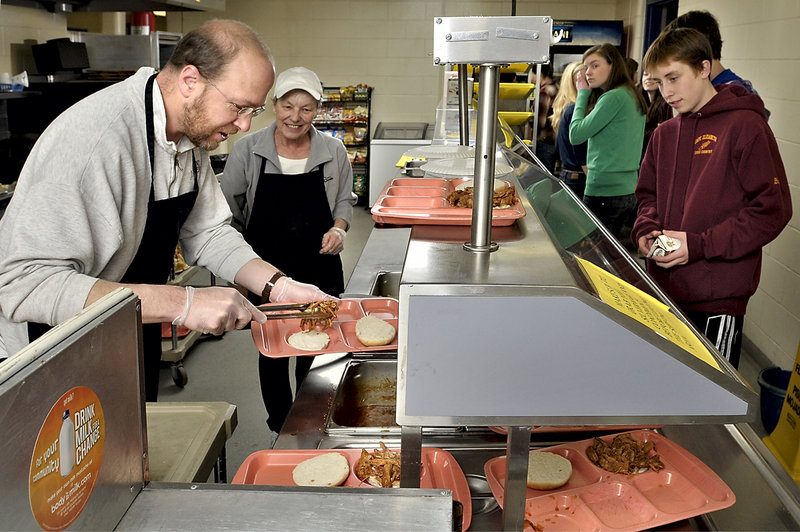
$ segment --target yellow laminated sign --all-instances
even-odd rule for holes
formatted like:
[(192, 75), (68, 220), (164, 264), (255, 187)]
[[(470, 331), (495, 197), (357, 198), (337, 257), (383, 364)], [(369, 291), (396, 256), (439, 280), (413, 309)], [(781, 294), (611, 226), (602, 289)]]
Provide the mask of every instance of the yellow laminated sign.
[(626, 315), (641, 323), (709, 365), (721, 371), (717, 362), (702, 342), (691, 330), (687, 325), (671, 312), (668, 306), (646, 293), (588, 261), (578, 258), (579, 263), (594, 286), (601, 300)]
[(800, 485), (800, 345), (798, 349), (794, 366), (790, 377), (786, 396), (783, 403), (777, 424), (771, 434), (763, 438), (763, 442), (776, 457), (796, 482)]

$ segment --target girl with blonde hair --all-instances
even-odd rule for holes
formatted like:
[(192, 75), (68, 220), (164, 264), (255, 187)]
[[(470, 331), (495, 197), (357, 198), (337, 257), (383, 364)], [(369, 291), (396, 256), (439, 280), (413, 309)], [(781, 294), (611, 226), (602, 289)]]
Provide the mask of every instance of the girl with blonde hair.
[(574, 78), (576, 73), (582, 70), (584, 66), (582, 62), (577, 61), (567, 65), (562, 76), (559, 91), (553, 103), (553, 113), (550, 119), (553, 129), (556, 134), (556, 142), (562, 165), (559, 178), (574, 191), (578, 198), (582, 199), (586, 181), (586, 156), (587, 146), (586, 142), (576, 145), (571, 144), (569, 138), (570, 125), (578, 93), (575, 84)]

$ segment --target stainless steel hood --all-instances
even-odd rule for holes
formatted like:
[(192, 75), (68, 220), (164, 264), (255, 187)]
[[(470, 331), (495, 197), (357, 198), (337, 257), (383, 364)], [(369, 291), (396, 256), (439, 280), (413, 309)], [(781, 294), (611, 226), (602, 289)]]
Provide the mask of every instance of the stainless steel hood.
[[(527, 215), (505, 231), (495, 230), (492, 238), (500, 244), (496, 253), (471, 254), (462, 249), (470, 228), (414, 225), (400, 281), (399, 295), (397, 421), (399, 425), (422, 426), (498, 425), (503, 426), (727, 423), (754, 420), (759, 399), (715, 349), (682, 318), (679, 309), (651, 283), (640, 265), (601, 225), (594, 222), (578, 199), (568, 195), (562, 183), (551, 176), (527, 175), (532, 164), (504, 150), (516, 174), (505, 178), (516, 184)], [(686, 339), (701, 341), (701, 349), (694, 349)], [(529, 201), (526, 187), (534, 197)]]
[(62, 13), (75, 12), (136, 11), (224, 11), (226, 7), (225, 0), (162, 0), (158, 1), (146, 0), (64, 0), (60, 1), (50, 0), (4, 0), (3, 4), (44, 9), (50, 12)]

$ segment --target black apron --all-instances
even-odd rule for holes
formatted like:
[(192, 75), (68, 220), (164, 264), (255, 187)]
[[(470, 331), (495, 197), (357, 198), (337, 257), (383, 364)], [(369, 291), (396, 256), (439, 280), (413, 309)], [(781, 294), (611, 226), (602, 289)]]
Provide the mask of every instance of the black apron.
[[(325, 190), (323, 171), (319, 169), (303, 174), (289, 175), (265, 173), (266, 160), (262, 164), (249, 222), (244, 232), (245, 239), (259, 256), (272, 264), (297, 281), (314, 284), (324, 292), (337, 296), (344, 290), (343, 270), (340, 256), (319, 254), (323, 235), (334, 225)], [(279, 433), (293, 401), (288, 370), (289, 358), (272, 358), (259, 355), (259, 372), (262, 397), (269, 416), (267, 423), (271, 430)], [(310, 368), (313, 357), (301, 356), (296, 358), (295, 376), (298, 390)], [(250, 301), (260, 304), (260, 294), (249, 293)]]
[[(142, 239), (132, 262), (119, 283), (164, 285), (168, 280), (172, 267), (180, 230), (192, 209), (198, 194), (197, 179), (197, 165), (193, 155), (194, 190), (175, 197), (156, 201), (154, 197), (153, 175), (154, 171), (154, 134), (152, 89), (156, 74), (153, 74), (147, 81), (145, 89), (146, 123), (147, 140), (151, 170), (151, 183), (146, 221)], [(143, 325), (143, 342), (145, 377), (145, 395), (147, 401), (157, 401), (161, 355), (161, 323)], [(45, 325), (28, 323), (29, 339), (31, 342), (50, 328)]]
[(262, 259), (272, 264), (297, 281), (314, 284), (324, 292), (337, 297), (344, 289), (342, 262), (339, 255), (319, 254), (323, 235), (332, 227), (334, 222), (325, 191), (323, 172), (320, 168), (307, 173), (292, 175), (265, 173), (266, 159), (262, 164), (249, 222), (244, 232), (245, 239)]

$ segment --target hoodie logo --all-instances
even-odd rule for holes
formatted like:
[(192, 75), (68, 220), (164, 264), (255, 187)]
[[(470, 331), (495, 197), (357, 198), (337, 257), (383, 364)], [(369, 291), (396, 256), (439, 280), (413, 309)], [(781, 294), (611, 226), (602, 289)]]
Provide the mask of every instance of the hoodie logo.
[(705, 134), (698, 137), (695, 141), (695, 148), (694, 155), (705, 154), (709, 154), (713, 153), (713, 149), (714, 145), (717, 141), (717, 136), (710, 134)]

